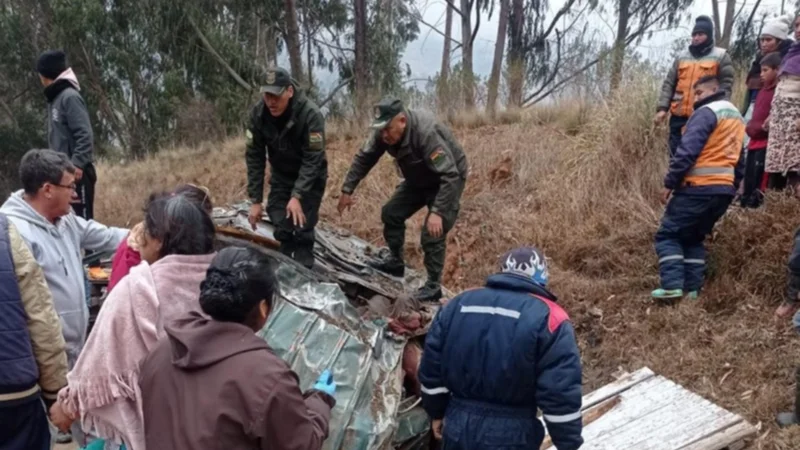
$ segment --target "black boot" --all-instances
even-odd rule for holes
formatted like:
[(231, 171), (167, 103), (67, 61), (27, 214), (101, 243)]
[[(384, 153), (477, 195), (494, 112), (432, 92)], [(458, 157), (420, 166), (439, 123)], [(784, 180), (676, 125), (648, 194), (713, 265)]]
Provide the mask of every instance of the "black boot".
[(294, 259), (302, 265), (309, 269), (312, 269), (314, 265), (315, 259), (313, 252), (313, 244), (310, 246), (298, 245), (294, 253)]
[(440, 283), (428, 280), (416, 293), (414, 297), (416, 300), (423, 301), (436, 301), (440, 300), (442, 296), (442, 292)]
[(380, 271), (396, 277), (404, 277), (405, 266), (402, 258), (399, 253), (391, 252), (387, 257), (380, 261), (368, 263), (370, 266)]
[(281, 242), (279, 248), (279, 252), (284, 255), (290, 258), (293, 258), (296, 250), (296, 245), (292, 242)]

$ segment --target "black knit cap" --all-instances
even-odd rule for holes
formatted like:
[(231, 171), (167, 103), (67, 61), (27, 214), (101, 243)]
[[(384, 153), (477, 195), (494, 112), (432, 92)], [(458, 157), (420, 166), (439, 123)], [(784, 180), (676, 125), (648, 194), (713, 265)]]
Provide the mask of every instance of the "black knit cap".
[(714, 34), (714, 25), (712, 20), (710, 17), (704, 15), (698, 16), (695, 21), (695, 25), (692, 31), (692, 35), (698, 33), (702, 33), (709, 37), (709, 38), (713, 38)]
[(61, 50), (50, 50), (41, 54), (38, 58), (36, 68), (38, 73), (49, 79), (54, 80), (65, 71), (67, 70), (67, 65), (66, 54)]

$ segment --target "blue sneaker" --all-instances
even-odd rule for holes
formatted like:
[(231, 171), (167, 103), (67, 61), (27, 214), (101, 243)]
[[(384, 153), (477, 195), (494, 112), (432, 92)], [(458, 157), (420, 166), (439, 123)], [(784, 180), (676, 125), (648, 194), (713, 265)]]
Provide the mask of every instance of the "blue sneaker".
[(693, 300), (695, 301), (698, 299), (699, 295), (699, 291), (695, 290), (687, 293), (686, 296), (689, 300)]
[(651, 298), (660, 300), (669, 299), (675, 299), (683, 297), (683, 289), (673, 289), (669, 290), (661, 288), (657, 288), (651, 292)]

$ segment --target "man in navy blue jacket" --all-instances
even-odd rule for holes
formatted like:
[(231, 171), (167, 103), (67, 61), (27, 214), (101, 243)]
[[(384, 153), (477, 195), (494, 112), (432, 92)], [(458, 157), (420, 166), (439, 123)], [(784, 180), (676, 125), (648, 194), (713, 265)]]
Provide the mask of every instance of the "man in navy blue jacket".
[(581, 362), (573, 328), (566, 313), (556, 302), (556, 297), (546, 289), (548, 275), (545, 257), (534, 248), (518, 248), (507, 253), (500, 259), (501, 272), (488, 278), (485, 287), (464, 292), (450, 301), (437, 315), (427, 336), (419, 373), (423, 406), (432, 419), (435, 438), (443, 440), (445, 450), (476, 450), (497, 447), (538, 449), (544, 440), (544, 427), (535, 414), (541, 409), (552, 441), (558, 450), (576, 450), (582, 445), (581, 390)]

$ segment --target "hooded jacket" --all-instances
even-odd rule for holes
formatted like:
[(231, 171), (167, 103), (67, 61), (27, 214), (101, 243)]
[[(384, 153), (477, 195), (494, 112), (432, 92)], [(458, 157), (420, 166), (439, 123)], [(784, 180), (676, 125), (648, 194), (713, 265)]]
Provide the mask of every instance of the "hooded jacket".
[(50, 149), (66, 154), (77, 168), (84, 169), (93, 162), (93, 132), (86, 104), (79, 92), (80, 86), (72, 69), (67, 69), (49, 86), (44, 89), (48, 104), (47, 113), (47, 120), (48, 140)]
[(85, 342), (89, 316), (86, 300), (84, 268), (80, 249), (102, 252), (112, 252), (129, 232), (124, 229), (108, 227), (92, 220), (87, 221), (71, 212), (53, 224), (46, 219), (24, 200), (22, 190), (12, 194), (0, 208), (0, 213), (5, 214), (16, 227), (30, 248), (37, 262), (42, 268), (58, 314), (67, 348), (69, 367), (73, 366)]
[[(471, 428), (481, 424), (477, 421), (448, 420), (450, 409), (465, 401), (480, 402), (487, 423), (494, 423), (491, 411), (496, 406), (515, 409), (530, 416), (535, 436), (527, 442), (512, 430), (499, 428), (491, 430), (491, 435), (509, 447), (539, 449), (544, 437), (543, 427), (531, 412), (541, 409), (554, 445), (560, 450), (576, 450), (583, 444), (581, 414), (581, 362), (573, 328), (566, 313), (556, 302), (556, 297), (546, 289), (530, 280), (513, 274), (501, 273), (489, 277), (485, 287), (466, 291), (449, 301), (437, 314), (427, 335), (419, 373), (423, 407), (432, 419), (444, 419), (444, 439), (461, 437)], [(460, 442), (459, 448), (485, 448), (481, 443)]]
[(287, 450), (319, 450), (328, 435), (328, 423), (335, 400), (327, 394), (313, 390), (303, 395), (300, 390), (297, 375), (252, 330), (244, 325), (207, 319), (196, 311), (165, 326), (167, 339), (162, 340), (141, 365), (139, 383), (143, 399), (143, 413), (147, 450), (197, 450), (201, 449), (250, 450), (254, 449)]

